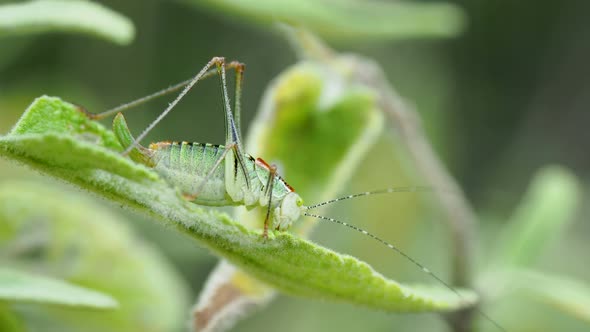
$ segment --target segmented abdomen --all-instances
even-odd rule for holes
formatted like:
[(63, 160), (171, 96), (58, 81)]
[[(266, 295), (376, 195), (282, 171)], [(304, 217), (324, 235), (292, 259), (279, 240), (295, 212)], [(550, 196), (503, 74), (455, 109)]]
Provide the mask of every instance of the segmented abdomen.
[(224, 146), (208, 144), (183, 142), (160, 142), (149, 145), (153, 153), (152, 158), (155, 164), (156, 171), (169, 182), (181, 190), (183, 194), (191, 196), (197, 195), (194, 201), (199, 204), (220, 206), (223, 205), (236, 205), (226, 194), (224, 173), (225, 168), (222, 162), (208, 179), (202, 189), (197, 193), (198, 188), (202, 181), (208, 174), (224, 151)]

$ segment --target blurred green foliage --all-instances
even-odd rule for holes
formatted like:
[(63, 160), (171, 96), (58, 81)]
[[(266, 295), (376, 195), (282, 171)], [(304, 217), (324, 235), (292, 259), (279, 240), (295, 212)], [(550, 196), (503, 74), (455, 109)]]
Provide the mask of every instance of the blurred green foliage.
[(68, 284), (62, 281), (54, 280), (50, 278), (37, 276), (13, 269), (2, 268), (0, 271), (0, 297), (3, 301), (10, 302), (24, 302), (61, 305), (77, 307), (86, 307), (100, 309), (115, 309), (119, 306), (114, 299), (106, 295), (76, 286)]
[(106, 39), (119, 44), (129, 44), (134, 38), (134, 27), (128, 19), (98, 4), (89, 1), (53, 0), (37, 0), (20, 3), (16, 3), (0, 6), (0, 37), (5, 36), (23, 35), (56, 31), (85, 33)]
[(568, 170), (556, 166), (543, 168), (536, 176), (530, 186), (526, 195), (522, 200), (503, 231), (503, 236), (496, 246), (499, 252), (495, 258), (497, 263), (517, 267), (526, 267), (533, 266), (537, 259), (542, 256), (543, 250), (558, 240), (565, 229), (572, 220), (580, 199), (580, 195), (577, 180)]
[(374, 39), (379, 40), (406, 39), (424, 37), (449, 37), (457, 35), (462, 29), (465, 18), (460, 8), (452, 4), (439, 2), (395, 1), (329, 0), (250, 0), (243, 1), (219, 0), (211, 0), (199, 1), (192, 0), (186, 2), (215, 11), (219, 11), (261, 24), (266, 24), (280, 22), (306, 27), (323, 36), (343, 41), (348, 40)]
[[(27, 289), (27, 298), (13, 296), (9, 298), (2, 296), (2, 317), (11, 317), (20, 327), (12, 331), (105, 331), (166, 331), (183, 326), (183, 319), (188, 306), (185, 283), (153, 246), (136, 237), (122, 218), (87, 198), (47, 182), (19, 181), (5, 181), (0, 184), (0, 260), (2, 267), (14, 270), (11, 274), (2, 273), (0, 279), (0, 290), (11, 285), (15, 277), (20, 275), (21, 285)], [(65, 282), (87, 288), (83, 290), (67, 286)], [(116, 309), (98, 311), (94, 308), (108, 308), (115, 305)], [(65, 281), (49, 280), (45, 278), (63, 279)]]
[[(392, 44), (393, 35), (376, 38), (342, 38), (324, 31), (324, 36), (336, 38), (341, 48), (371, 56), (381, 64), (400, 93), (417, 105), (432, 141), (473, 202), (482, 218), (481, 233), (483, 253), (510, 253), (495, 246), (502, 227), (511, 220), (509, 229), (520, 229), (510, 217), (536, 171), (548, 163), (568, 166), (579, 178), (576, 186), (586, 188), (590, 166), (588, 155), (588, 60), (590, 47), (586, 41), (590, 26), (587, 19), (590, 3), (581, 0), (558, 3), (520, 2), (477, 2), (457, 0), (452, 3), (463, 10), (468, 22), (462, 35), (449, 41), (406, 40)], [(132, 19), (138, 31), (137, 39), (125, 49), (103, 41), (67, 34), (4, 36), (0, 40), (0, 129), (6, 133), (29, 103), (41, 94), (57, 95), (97, 112), (146, 94), (190, 76), (215, 54), (245, 62), (248, 66), (244, 90), (244, 124), (249, 124), (267, 83), (295, 59), (284, 40), (272, 31), (272, 25), (252, 25), (248, 17), (205, 4), (195, 6), (180, 2), (148, 0), (144, 1), (104, 1), (106, 6)], [(562, 229), (529, 233), (540, 241), (552, 239), (553, 245), (547, 248), (539, 242), (525, 244), (527, 248), (539, 249), (532, 259), (522, 256), (543, 274), (558, 276), (545, 283), (534, 276), (528, 286), (538, 284), (541, 291), (527, 293), (543, 296), (540, 303), (518, 291), (492, 301), (484, 309), (510, 331), (549, 330), (586, 331), (589, 326), (554, 308), (562, 306), (582, 318), (590, 270), (583, 262), (590, 230), (584, 217), (588, 214), (587, 194), (577, 196), (582, 208), (573, 213), (565, 196), (540, 206), (531, 204), (530, 217), (537, 208), (557, 216), (539, 224)], [(444, 278), (448, 266), (446, 230), (439, 223), (437, 211), (414, 195), (375, 198), (335, 206), (331, 214), (358, 224), (398, 245)], [(240, 331), (272, 330), (278, 323), (284, 331), (319, 330), (355, 331), (359, 330), (388, 331), (395, 329), (407, 331), (445, 330), (435, 316), (394, 316), (349, 306), (281, 297), (272, 307), (240, 324)], [(216, 83), (200, 85), (149, 138), (222, 143), (223, 128)], [(387, 275), (401, 275), (404, 280), (420, 280), (426, 278), (412, 266), (359, 235), (327, 225), (320, 227), (313, 237), (332, 249), (353, 254), (368, 262)], [(345, 183), (351, 192), (403, 184), (423, 184), (409, 169), (405, 152), (393, 153), (384, 139), (372, 149), (353, 178)], [(215, 259), (176, 236), (141, 220), (132, 223), (140, 235), (158, 246), (192, 286), (192, 297), (197, 295)], [(0, 161), (1, 179), (30, 178), (38, 189), (57, 186), (20, 167)], [(129, 114), (133, 132), (139, 132), (167, 104), (165, 100), (142, 107), (143, 111)], [(22, 324), (0, 309), (0, 324)], [(543, 305), (548, 297), (569, 301), (565, 304)], [(502, 285), (488, 284), (484, 275), (477, 286), (495, 288)], [(523, 239), (518, 233), (509, 233), (508, 237)], [(482, 330), (493, 331), (487, 324)]]

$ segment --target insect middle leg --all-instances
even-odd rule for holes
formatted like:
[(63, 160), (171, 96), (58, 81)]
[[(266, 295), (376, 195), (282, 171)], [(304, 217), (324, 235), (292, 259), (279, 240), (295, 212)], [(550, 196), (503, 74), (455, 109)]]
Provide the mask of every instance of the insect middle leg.
[(273, 189), (275, 177), (277, 173), (277, 168), (274, 164), (269, 167), (269, 177), (267, 182), (265, 194), (268, 198), (266, 216), (265, 216), (263, 233), (263, 237), (266, 238), (268, 237), (268, 231), (270, 220), (270, 216), (272, 207), (272, 203)]

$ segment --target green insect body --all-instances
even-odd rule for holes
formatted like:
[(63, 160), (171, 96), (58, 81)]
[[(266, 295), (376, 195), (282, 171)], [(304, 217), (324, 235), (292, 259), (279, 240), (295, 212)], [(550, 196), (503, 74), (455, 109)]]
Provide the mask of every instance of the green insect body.
[[(130, 149), (129, 155), (132, 160), (142, 163), (152, 168), (169, 183), (179, 189), (188, 199), (197, 204), (211, 206), (243, 205), (249, 209), (259, 206), (268, 209), (265, 231), (270, 221), (272, 227), (279, 230), (288, 229), (301, 215), (306, 209), (300, 196), (277, 174), (275, 169), (260, 158), (255, 158), (247, 154), (243, 154), (240, 163), (233, 150), (223, 145), (182, 142), (164, 142), (152, 143), (147, 148), (139, 145), (130, 132), (123, 116), (120, 112), (113, 121), (113, 130), (123, 149)], [(218, 167), (222, 161), (226, 167)]]
[[(269, 227), (279, 230), (285, 230), (304, 213), (306, 209), (301, 198), (276, 172), (276, 167), (268, 165), (264, 160), (254, 158), (244, 152), (241, 141), (242, 133), (240, 127), (240, 102), (244, 64), (237, 62), (225, 63), (225, 58), (215, 57), (192, 79), (102, 113), (88, 115), (98, 120), (117, 112), (113, 125), (115, 135), (131, 159), (151, 167), (172, 185), (178, 188), (186, 198), (198, 204), (215, 206), (242, 205), (251, 208), (258, 206), (266, 208), (263, 237), (267, 237)], [(220, 79), (220, 83), (226, 131), (225, 145), (220, 145), (180, 142), (165, 142), (153, 143), (147, 148), (140, 145), (141, 140), (166, 116), (197, 82), (212, 75), (216, 71)], [(121, 112), (173, 91), (184, 88), (175, 100), (135, 139), (131, 134)], [(232, 111), (227, 91), (225, 68), (234, 68), (236, 73), (235, 105)], [(217, 70), (210, 70), (215, 66)]]

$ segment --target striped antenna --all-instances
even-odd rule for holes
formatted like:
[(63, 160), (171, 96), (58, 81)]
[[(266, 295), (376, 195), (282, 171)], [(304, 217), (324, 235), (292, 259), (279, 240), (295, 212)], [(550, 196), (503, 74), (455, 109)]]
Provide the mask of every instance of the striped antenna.
[(393, 193), (400, 192), (432, 192), (436, 190), (432, 187), (424, 186), (406, 186), (404, 187), (394, 187), (383, 189), (377, 190), (358, 193), (345, 196), (338, 198), (333, 199), (323, 202), (312, 205), (307, 207), (307, 211), (313, 209), (334, 203), (345, 200), (366, 196), (372, 195)]
[[(377, 241), (396, 252), (436, 280), (445, 287), (457, 295), (462, 300), (466, 300), (464, 296), (455, 288), (435, 274), (422, 264), (418, 262), (399, 248), (375, 235), (357, 226), (332, 218), (305, 212), (304, 215), (310, 217), (316, 218), (320, 220), (327, 221), (348, 227)], [(483, 317), (501, 331), (506, 332), (508, 331), (486, 314), (477, 306), (473, 308)], [(343, 198), (346, 199), (361, 196), (365, 193), (361, 193), (356, 196), (352, 195), (346, 196)], [(389, 189), (385, 189), (380, 191), (376, 193), (387, 193)], [(332, 201), (338, 201), (343, 199), (337, 199)], [(413, 187), (416, 188), (423, 188), (421, 187)], [(409, 186), (404, 188), (410, 188)]]

